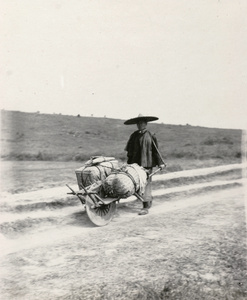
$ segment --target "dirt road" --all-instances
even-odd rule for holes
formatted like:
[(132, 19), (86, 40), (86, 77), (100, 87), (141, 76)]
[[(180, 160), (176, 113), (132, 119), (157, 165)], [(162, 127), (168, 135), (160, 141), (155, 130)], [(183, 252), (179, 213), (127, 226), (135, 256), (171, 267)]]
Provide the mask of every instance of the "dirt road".
[[(111, 223), (104, 227), (94, 227), (89, 221), (83, 208), (79, 202), (71, 197), (60, 198), (58, 191), (53, 189), (54, 194), (43, 191), (40, 199), (40, 192), (33, 193), (33, 198), (27, 197), (27, 193), (18, 195), (15, 202), (2, 202), (1, 206), (3, 218), (1, 222), (1, 299), (134, 299), (227, 299), (247, 299), (245, 205), (246, 179), (235, 179), (230, 181), (221, 181), (181, 187), (170, 191), (160, 189), (154, 190), (155, 202), (148, 216), (137, 216), (140, 202), (127, 201), (118, 205), (117, 214)], [(204, 193), (199, 192), (203, 189)]]

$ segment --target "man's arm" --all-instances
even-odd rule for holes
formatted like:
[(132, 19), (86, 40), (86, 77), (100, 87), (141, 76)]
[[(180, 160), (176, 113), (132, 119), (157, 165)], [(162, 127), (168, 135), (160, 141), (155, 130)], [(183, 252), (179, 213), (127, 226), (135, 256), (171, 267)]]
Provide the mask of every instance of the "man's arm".
[(152, 150), (154, 154), (154, 157), (156, 165), (158, 165), (162, 170), (165, 166), (165, 163), (162, 158), (159, 152), (158, 147), (158, 142), (156, 137), (154, 133), (152, 136), (152, 140), (153, 144), (152, 146)]

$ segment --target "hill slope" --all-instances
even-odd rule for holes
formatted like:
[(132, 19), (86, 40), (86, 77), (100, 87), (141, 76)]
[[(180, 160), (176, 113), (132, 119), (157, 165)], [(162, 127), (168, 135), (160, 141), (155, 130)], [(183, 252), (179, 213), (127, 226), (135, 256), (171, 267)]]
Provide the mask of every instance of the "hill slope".
[[(124, 148), (129, 136), (137, 128), (134, 126), (127, 126), (123, 125), (123, 120), (104, 118), (70, 116), (66, 115), (31, 113), (27, 113), (16, 111), (1, 111), (1, 158), (7, 160), (85, 160), (94, 155), (101, 155), (114, 156), (119, 159), (125, 159), (126, 155)], [(148, 128), (151, 132), (155, 132), (159, 142), (160, 151), (164, 155), (165, 159), (217, 159), (223, 162), (239, 162), (241, 155), (241, 130), (208, 128), (191, 126), (173, 125), (169, 125), (157, 123), (150, 123)]]

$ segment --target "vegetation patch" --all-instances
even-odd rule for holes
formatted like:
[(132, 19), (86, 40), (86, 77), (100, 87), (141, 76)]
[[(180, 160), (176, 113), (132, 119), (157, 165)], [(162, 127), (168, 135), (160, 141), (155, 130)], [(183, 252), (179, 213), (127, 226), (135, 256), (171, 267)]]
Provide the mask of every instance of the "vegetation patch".
[(220, 180), (223, 181), (228, 180), (241, 179), (242, 177), (242, 170), (238, 169), (239, 170), (231, 170), (223, 172), (210, 174), (208, 175), (197, 176), (185, 177), (175, 178), (167, 180), (157, 181), (153, 181), (152, 184), (154, 188), (168, 188), (181, 186), (191, 184), (195, 184), (208, 182), (212, 182), (216, 180)]
[[(1, 143), (1, 159), (6, 160), (61, 161), (83, 161), (94, 155), (100, 155), (113, 156), (119, 159), (126, 159), (126, 153), (124, 149), (131, 133), (136, 130), (136, 126), (124, 126), (123, 120), (103, 118), (61, 115), (53, 114), (27, 113), (15, 111), (1, 111), (2, 130)], [(160, 151), (165, 160), (174, 159), (182, 160), (185, 159), (210, 159), (215, 158), (221, 160), (222, 164), (227, 162), (240, 162), (241, 158), (241, 130), (221, 129), (200, 127), (196, 126), (168, 125), (161, 123), (150, 123), (147, 129), (156, 134), (159, 144)]]
[(214, 136), (216, 137), (207, 137), (202, 143), (202, 144), (207, 145), (223, 144), (232, 145), (234, 144), (233, 140), (230, 137), (226, 136), (222, 136), (224, 137), (218, 136)]

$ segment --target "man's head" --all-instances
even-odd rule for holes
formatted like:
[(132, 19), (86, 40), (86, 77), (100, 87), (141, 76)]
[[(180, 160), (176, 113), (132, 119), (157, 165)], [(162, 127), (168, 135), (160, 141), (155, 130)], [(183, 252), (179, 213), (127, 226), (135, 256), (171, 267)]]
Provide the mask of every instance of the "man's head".
[(140, 120), (137, 122), (137, 126), (138, 130), (142, 130), (146, 129), (147, 125), (147, 121), (145, 120)]

